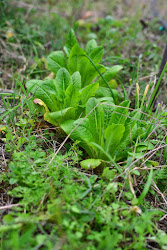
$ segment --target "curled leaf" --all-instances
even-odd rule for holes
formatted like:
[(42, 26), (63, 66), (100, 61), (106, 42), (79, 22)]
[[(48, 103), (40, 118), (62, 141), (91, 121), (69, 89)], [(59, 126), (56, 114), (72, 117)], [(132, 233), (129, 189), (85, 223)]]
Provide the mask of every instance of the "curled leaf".
[(33, 100), (34, 105), (35, 104), (39, 104), (41, 106), (46, 106), (42, 100), (37, 98)]
[(44, 113), (44, 120), (52, 124), (56, 125), (56, 122), (50, 117), (49, 116), (50, 111), (49, 110), (45, 103), (40, 99), (37, 98), (32, 101), (34, 102), (32, 103), (37, 104), (44, 107), (45, 112)]

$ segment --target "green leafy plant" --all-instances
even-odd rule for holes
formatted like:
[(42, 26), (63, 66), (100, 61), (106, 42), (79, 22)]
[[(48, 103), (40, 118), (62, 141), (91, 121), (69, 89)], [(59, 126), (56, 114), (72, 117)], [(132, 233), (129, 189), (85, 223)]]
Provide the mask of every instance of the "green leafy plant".
[[(115, 89), (114, 93), (110, 85), (111, 80), (122, 67), (123, 66), (115, 66), (111, 68), (105, 67), (99, 63), (101, 60), (103, 53), (103, 48), (97, 45), (96, 41), (94, 40), (89, 41), (86, 46), (85, 51), (79, 46), (74, 33), (72, 29), (67, 38), (66, 44), (64, 48), (65, 54), (61, 51), (52, 52), (48, 57), (47, 61), (49, 69), (56, 75), (56, 79), (36, 80), (31, 80), (26, 83), (26, 86), (29, 92), (33, 93), (36, 98), (41, 99), (34, 101), (44, 107), (45, 110), (44, 119), (53, 124), (59, 124), (69, 119), (76, 119), (85, 115), (85, 106), (90, 97), (94, 96), (101, 97), (111, 97), (116, 100), (118, 93)], [(109, 86), (104, 87), (105, 82)]]
[(88, 168), (92, 168), (96, 167), (101, 164), (101, 161), (110, 161), (119, 169), (115, 163), (115, 161), (119, 160), (127, 155), (127, 148), (133, 140), (137, 136), (140, 126), (138, 120), (141, 115), (140, 110), (136, 110), (130, 113), (129, 108), (130, 101), (123, 101), (117, 108), (114, 104), (106, 111), (110, 112), (110, 116), (106, 116), (105, 111), (106, 113), (105, 106), (109, 106), (104, 102), (98, 102), (102, 99), (99, 100), (95, 98), (90, 98), (86, 106), (86, 114), (87, 116), (84, 120), (81, 118), (75, 121), (73, 120), (69, 120), (61, 124), (62, 129), (68, 134), (73, 130), (75, 131), (71, 134), (71, 138), (78, 141), (80, 146), (85, 149), (89, 156), (94, 159), (86, 160), (81, 162), (81, 166)]
[(105, 67), (98, 63), (102, 60), (103, 48), (97, 45), (96, 41), (92, 40), (88, 42), (84, 51), (79, 45), (72, 29), (68, 35), (66, 44), (64, 48), (65, 54), (61, 51), (52, 52), (47, 59), (48, 66), (56, 76), (55, 79), (37, 80), (29, 80), (26, 85), (28, 89), (36, 98), (33, 102), (45, 107), (44, 119), (49, 122), (55, 125), (60, 125), (63, 130), (73, 139), (79, 141), (79, 145), (86, 151), (91, 159), (83, 161), (81, 165), (86, 168), (94, 168), (101, 164), (105, 165), (104, 161), (111, 161), (120, 172), (116, 163), (119, 159), (123, 159), (127, 154), (127, 149), (137, 135), (139, 128), (139, 121), (141, 114), (139, 108), (129, 113), (129, 100), (124, 101), (117, 107), (115, 102), (118, 94), (116, 90), (114, 91), (110, 88), (118, 86), (111, 80), (122, 67), (121, 66)]
[(44, 106), (45, 110), (44, 119), (53, 124), (60, 124), (62, 121), (70, 119), (76, 119), (84, 112), (84, 108), (85, 104), (90, 97), (94, 95), (99, 85), (98, 83), (94, 83), (85, 87), (85, 88), (81, 89), (81, 77), (78, 71), (70, 76), (69, 72), (65, 68), (61, 68), (57, 73), (55, 80), (43, 80), (45, 81), (37, 80), (31, 80), (27, 83), (27, 87), (38, 99), (35, 100), (34, 103)]

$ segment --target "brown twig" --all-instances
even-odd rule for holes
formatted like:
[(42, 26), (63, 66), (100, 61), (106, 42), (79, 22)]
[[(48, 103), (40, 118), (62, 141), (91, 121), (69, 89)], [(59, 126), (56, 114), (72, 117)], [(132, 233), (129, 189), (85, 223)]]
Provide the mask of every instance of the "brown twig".
[(1, 210), (11, 209), (12, 207), (21, 206), (18, 204), (10, 204), (12, 205), (1, 206), (0, 209)]

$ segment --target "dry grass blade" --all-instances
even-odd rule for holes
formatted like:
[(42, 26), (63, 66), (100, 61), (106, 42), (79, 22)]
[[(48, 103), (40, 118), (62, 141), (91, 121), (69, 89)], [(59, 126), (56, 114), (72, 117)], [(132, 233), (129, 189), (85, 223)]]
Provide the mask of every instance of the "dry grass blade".
[(13, 204), (11, 205), (2, 206), (1, 205), (0, 210), (5, 210), (10, 209), (17, 206), (21, 206), (18, 204)]

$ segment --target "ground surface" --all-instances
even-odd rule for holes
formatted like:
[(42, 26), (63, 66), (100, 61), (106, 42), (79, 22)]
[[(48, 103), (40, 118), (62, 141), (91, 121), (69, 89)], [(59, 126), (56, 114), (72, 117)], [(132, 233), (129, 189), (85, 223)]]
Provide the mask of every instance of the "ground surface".
[[(25, 96), (26, 89), (24, 84), (30, 79), (43, 79), (51, 74), (46, 64), (46, 59), (49, 53), (56, 50), (62, 50), (66, 36), (71, 27), (75, 29), (77, 38), (82, 47), (92, 38), (104, 46), (103, 64), (109, 66), (118, 64), (124, 67), (119, 76), (116, 80), (122, 82), (134, 107), (136, 90), (135, 83), (137, 78), (140, 88), (140, 98), (142, 99), (146, 85), (153, 82), (159, 67), (164, 48), (167, 41), (167, 34), (159, 21), (161, 18), (166, 21), (167, 12), (166, 1), (158, 0), (156, 8), (152, 1), (122, 0), (88, 1), (56, 1), (52, 0), (30, 1), (10, 1), (0, 0), (0, 29), (0, 119), (0, 172), (0, 216), (1, 220), (0, 233), (0, 249), (25, 249), (25, 245), (29, 244), (27, 249), (150, 249), (166, 249), (165, 242), (167, 238), (167, 199), (166, 172), (158, 172), (159, 169), (166, 169), (167, 162), (164, 148), (154, 142), (166, 144), (166, 112), (149, 119), (148, 126), (143, 123), (143, 128), (151, 126), (149, 122), (154, 123), (155, 127), (147, 134), (154, 134), (149, 141), (153, 141), (158, 153), (147, 158), (159, 163), (159, 167), (153, 165), (155, 177), (146, 200), (141, 203), (139, 208), (134, 206), (133, 190), (139, 198), (147, 183), (151, 167), (146, 165), (147, 153), (141, 161), (134, 160), (133, 168), (137, 168), (137, 172), (125, 179), (114, 172), (112, 164), (108, 165), (111, 172), (101, 174), (100, 170), (82, 170), (79, 162), (87, 157), (85, 152), (69, 139), (64, 145), (55, 160), (51, 163), (53, 155), (64, 140), (65, 135), (60, 129), (45, 122), (42, 116), (35, 112), (31, 112), (31, 107)], [(164, 83), (160, 98), (166, 103), (166, 88)], [(126, 161), (120, 163), (121, 169), (129, 165)], [(139, 142), (144, 143), (148, 141), (146, 137), (144, 142), (140, 137)], [(155, 19), (155, 9), (159, 16)], [(116, 245), (112, 248), (110, 242)], [(144, 165), (145, 170), (139, 168)], [(166, 75), (163, 80), (166, 84)], [(157, 125), (160, 120), (161, 126)], [(122, 89), (118, 85), (118, 90)]]

